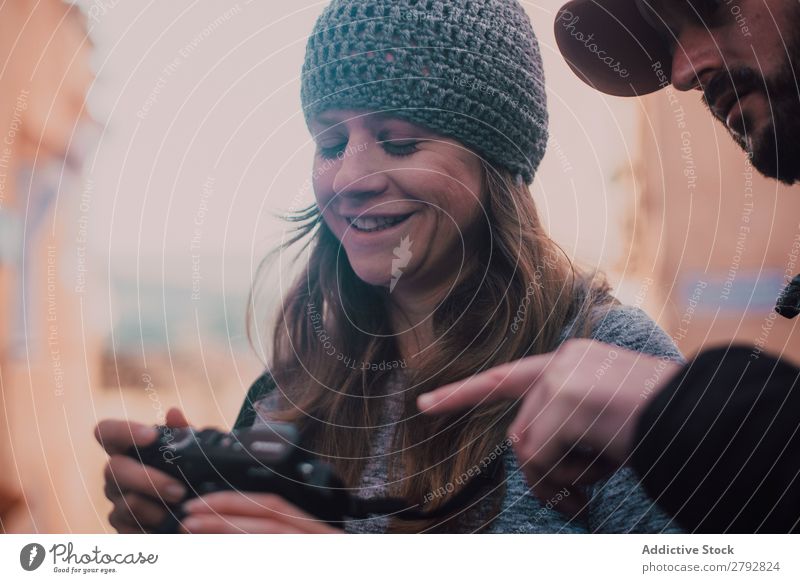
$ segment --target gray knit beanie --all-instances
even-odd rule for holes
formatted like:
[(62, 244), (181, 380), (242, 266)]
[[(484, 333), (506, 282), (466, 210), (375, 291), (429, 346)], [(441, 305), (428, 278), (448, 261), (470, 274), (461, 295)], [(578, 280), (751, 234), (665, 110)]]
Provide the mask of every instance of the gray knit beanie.
[(301, 96), (306, 120), (325, 110), (335, 108), (380, 111), (399, 117), (460, 141), (491, 162), (509, 169), (529, 185), (546, 150), (548, 121), (543, 70), (538, 44), (526, 13), (515, 0), (333, 0), (320, 16), (308, 41), (302, 75)]

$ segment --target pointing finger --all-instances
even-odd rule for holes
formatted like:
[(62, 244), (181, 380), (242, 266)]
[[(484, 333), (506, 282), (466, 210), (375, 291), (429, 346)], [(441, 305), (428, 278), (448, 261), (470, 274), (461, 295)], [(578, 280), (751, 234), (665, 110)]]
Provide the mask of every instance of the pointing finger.
[(450, 384), (420, 396), (417, 402), (419, 409), (425, 414), (435, 414), (449, 412), (484, 403), (507, 399), (514, 399), (523, 396), (536, 382), (543, 371), (555, 356), (551, 353), (526, 358), (519, 361), (504, 364), (464, 380)]

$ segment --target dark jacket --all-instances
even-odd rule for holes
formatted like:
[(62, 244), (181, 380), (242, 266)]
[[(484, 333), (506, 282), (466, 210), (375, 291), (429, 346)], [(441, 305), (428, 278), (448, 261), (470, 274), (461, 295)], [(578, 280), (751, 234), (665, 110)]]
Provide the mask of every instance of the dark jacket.
[(632, 464), (642, 479), (647, 492), (688, 531), (719, 533), (777, 533), (800, 532), (800, 389), (797, 385), (800, 369), (748, 347), (734, 346), (702, 352), (691, 362), (662, 390), (654, 396), (638, 422)]

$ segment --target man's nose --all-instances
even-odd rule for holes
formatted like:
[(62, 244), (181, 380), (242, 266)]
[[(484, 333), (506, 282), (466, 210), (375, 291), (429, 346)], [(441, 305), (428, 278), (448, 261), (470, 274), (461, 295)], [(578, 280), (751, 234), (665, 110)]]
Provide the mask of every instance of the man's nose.
[(386, 170), (381, 164), (381, 158), (379, 146), (373, 142), (369, 143), (355, 143), (351, 140), (346, 149), (339, 154), (339, 162), (333, 184), (334, 193), (343, 197), (369, 197), (378, 195), (385, 191), (388, 185), (388, 178)]
[(714, 36), (706, 28), (699, 26), (688, 26), (681, 33), (676, 42), (672, 63), (672, 73), (671, 80), (675, 88), (681, 91), (688, 91), (694, 89), (702, 90), (714, 75), (725, 68), (725, 57)]

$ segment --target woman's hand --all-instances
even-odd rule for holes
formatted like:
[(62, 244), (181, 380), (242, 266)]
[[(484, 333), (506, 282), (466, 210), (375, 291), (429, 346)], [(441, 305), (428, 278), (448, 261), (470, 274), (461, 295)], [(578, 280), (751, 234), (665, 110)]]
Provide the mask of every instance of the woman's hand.
[[(186, 493), (185, 488), (179, 481), (164, 473), (149, 467), (126, 455), (132, 445), (146, 446), (152, 443), (158, 435), (155, 427), (128, 421), (104, 420), (95, 427), (95, 437), (110, 456), (105, 469), (105, 495), (114, 505), (109, 517), (110, 524), (120, 533), (137, 533), (153, 531), (163, 521), (169, 512), (167, 505), (180, 503)], [(166, 424), (171, 427), (187, 427), (188, 423), (180, 409), (171, 409), (166, 416)]]
[(342, 530), (332, 527), (327, 523), (306, 513), (279, 496), (274, 494), (252, 493), (227, 491), (214, 493), (188, 501), (183, 507), (187, 515), (182, 521), (184, 532), (199, 534), (219, 533), (230, 534), (253, 533), (264, 534), (330, 534), (343, 533)]
[[(589, 484), (604, 478), (626, 462), (633, 443), (634, 430), (643, 406), (682, 368), (678, 363), (591, 340), (570, 340), (553, 353), (530, 357), (496, 367), (466, 380), (443, 387), (420, 397), (417, 406), (426, 414), (448, 413), (468, 407), (501, 400), (520, 400), (521, 404), (517, 416), (509, 429), (509, 435), (515, 438), (515, 453), (529, 484), (543, 501), (551, 498), (562, 488)], [(565, 500), (558, 508), (572, 514), (579, 510), (580, 495)]]

